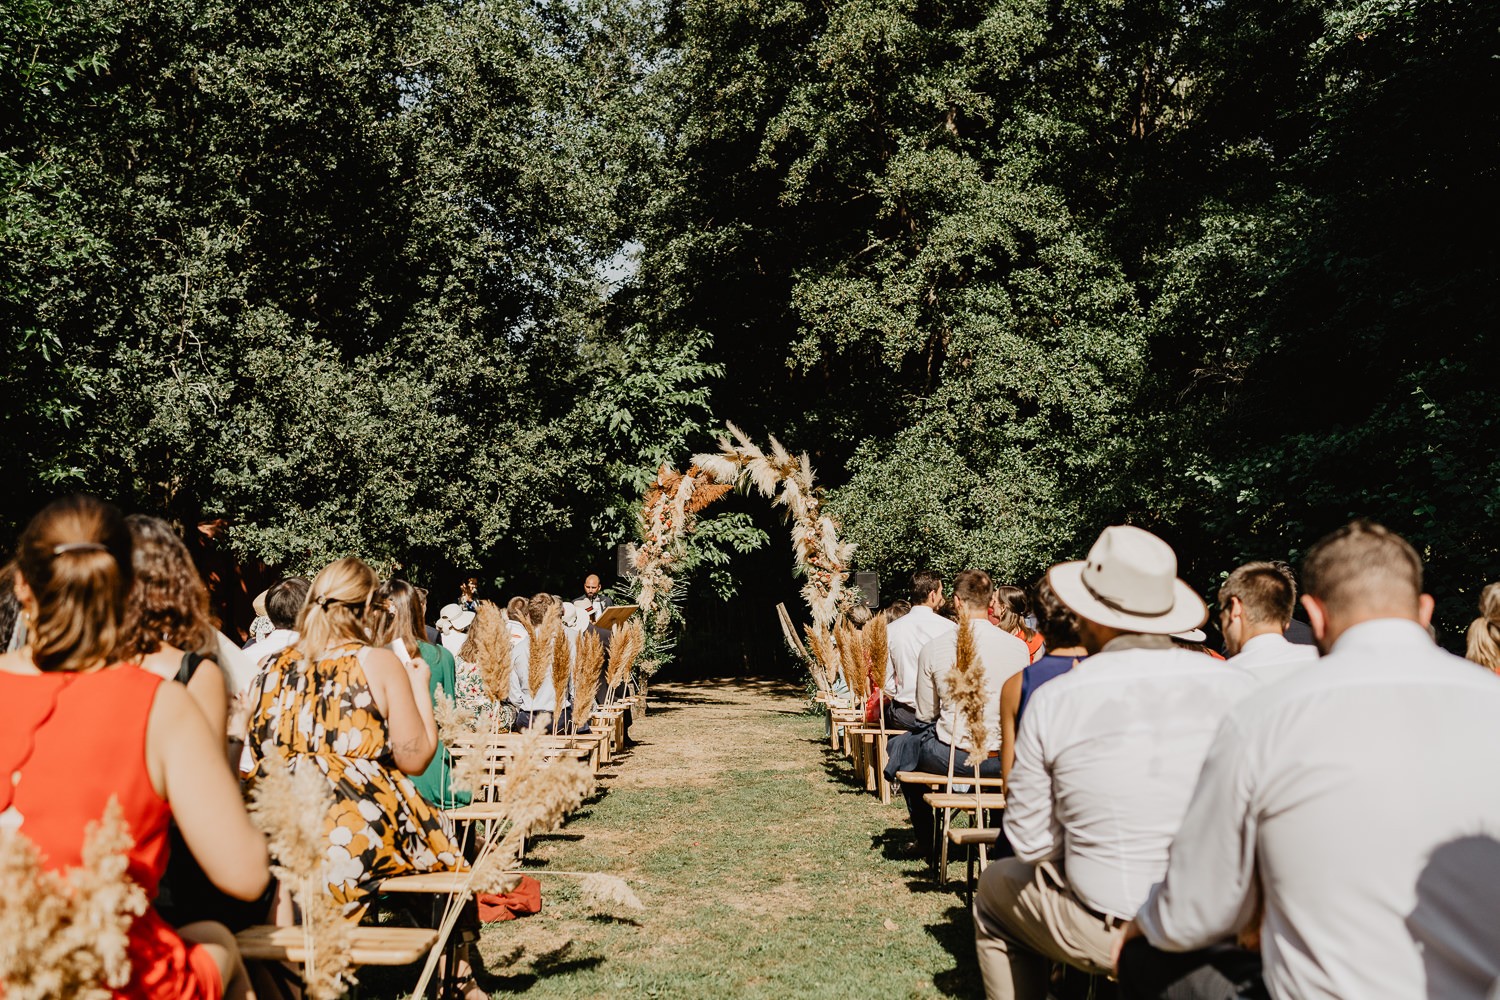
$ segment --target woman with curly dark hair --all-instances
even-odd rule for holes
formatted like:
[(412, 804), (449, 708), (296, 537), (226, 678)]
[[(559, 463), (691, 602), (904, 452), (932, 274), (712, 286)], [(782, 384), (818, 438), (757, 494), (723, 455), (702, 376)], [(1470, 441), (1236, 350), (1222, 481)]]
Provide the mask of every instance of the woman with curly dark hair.
[(131, 515), (126, 520), (133, 543), (132, 567), (134, 576), (127, 607), (124, 636), (117, 658), (136, 663), (157, 676), (184, 684), (204, 715), (218, 742), (225, 743), (228, 714), (227, 683), (217, 662), (215, 625), (209, 609), (209, 596), (184, 543), (165, 521), (144, 515)]

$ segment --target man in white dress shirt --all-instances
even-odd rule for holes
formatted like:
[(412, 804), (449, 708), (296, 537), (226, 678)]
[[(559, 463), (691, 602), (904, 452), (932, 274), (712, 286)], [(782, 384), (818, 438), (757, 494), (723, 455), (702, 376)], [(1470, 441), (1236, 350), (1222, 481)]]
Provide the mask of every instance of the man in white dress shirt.
[(913, 574), (911, 580), (911, 610), (888, 626), (888, 658), (885, 674), (885, 719), (887, 728), (909, 730), (918, 729), (915, 689), (919, 655), (925, 644), (940, 636), (953, 634), (956, 627), (952, 621), (937, 614), (937, 608), (941, 607), (944, 597), (941, 576), (929, 570), (922, 570)]
[(1263, 683), (1272, 683), (1317, 660), (1317, 647), (1291, 643), (1283, 636), (1291, 621), (1296, 597), (1296, 582), (1287, 569), (1273, 562), (1252, 562), (1241, 566), (1231, 573), (1219, 590), (1220, 623), (1230, 664), (1247, 670)]
[(1136, 527), (1109, 527), (1094, 544), (1087, 561), (1054, 565), (1047, 578), (1060, 600), (1078, 615), (1082, 644), (1093, 655), (1035, 692), (1020, 723), (1003, 827), (1017, 856), (996, 861), (983, 872), (974, 901), (975, 941), (988, 999), (1042, 1000), (1047, 994), (1050, 961), (1064, 962), (1094, 974), (1108, 973), (1121, 931), (1166, 867), (1168, 848), (1186, 810), (1202, 761), (1220, 721), (1234, 704), (1257, 687), (1246, 672), (1174, 645), (1171, 634), (1200, 626), (1208, 615), (1202, 599), (1176, 576), (1176, 556), (1166, 542)]
[(1127, 933), (1120, 966), (1126, 996), (1212, 996), (1200, 950), (1247, 932), (1259, 938), (1269, 993), (1279, 999), (1485, 998), (1500, 995), (1500, 712), (1500, 684), (1493, 675), (1434, 646), (1425, 628), (1434, 604), (1422, 591), (1421, 558), (1400, 536), (1370, 522), (1355, 522), (1317, 543), (1305, 558), (1303, 604), (1324, 655), (1316, 664), (1264, 689), (1234, 708), (1217, 734), (1161, 882), (1154, 887)]
[[(976, 656), (984, 671), (986, 743), (981, 747), (974, 747), (968, 728), (948, 694), (948, 674), (956, 663), (958, 628), (954, 626), (927, 643), (920, 652), (914, 687), (917, 720), (924, 728), (897, 738), (914, 745), (903, 751), (892, 742), (891, 756), (913, 762), (908, 769), (938, 774), (949, 774), (951, 752), (954, 776), (974, 776), (972, 757), (980, 758), (979, 775), (987, 777), (1000, 776), (1000, 694), (1005, 681), (1029, 665), (1029, 652), (1024, 641), (994, 626), (987, 617), (994, 586), (988, 572), (967, 569), (955, 578), (954, 595), (956, 608), (972, 629)], [(902, 788), (919, 848), (928, 849), (934, 837), (934, 810), (922, 798), (931, 788), (915, 783)]]

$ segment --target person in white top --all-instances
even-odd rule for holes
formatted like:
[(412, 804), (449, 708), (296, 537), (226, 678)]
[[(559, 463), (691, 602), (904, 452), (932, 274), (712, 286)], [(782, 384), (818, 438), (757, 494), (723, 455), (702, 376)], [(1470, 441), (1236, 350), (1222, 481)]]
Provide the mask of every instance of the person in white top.
[(1266, 688), (1233, 709), (1217, 734), (1161, 882), (1154, 887), (1127, 933), (1119, 965), (1127, 996), (1159, 996), (1168, 982), (1203, 980), (1203, 949), (1242, 934), (1259, 941), (1266, 985), (1276, 999), (1486, 998), (1500, 995), (1500, 750), (1500, 685), (1493, 675), (1435, 647), (1426, 631), (1434, 601), (1422, 592), (1420, 557), (1400, 536), (1370, 522), (1355, 522), (1317, 543), (1305, 558), (1303, 603), (1324, 656), (1314, 666)]
[[(972, 755), (981, 759), (980, 776), (999, 777), (999, 747), (1001, 735), (999, 716), (1000, 691), (1007, 679), (1027, 666), (1030, 655), (1024, 642), (992, 625), (987, 616), (994, 583), (985, 571), (965, 570), (954, 581), (955, 606), (972, 628), (976, 655), (984, 670), (986, 743), (981, 747), (973, 747), (968, 729), (948, 695), (947, 678), (956, 661), (958, 630), (955, 625), (927, 643), (920, 652), (914, 688), (917, 720), (924, 728), (895, 738), (888, 749), (892, 763), (886, 770), (893, 777), (898, 770), (918, 770), (948, 775), (951, 760), (953, 774), (973, 776)], [(915, 835), (915, 847), (930, 850), (934, 831), (933, 809), (922, 798), (931, 789), (921, 784), (909, 784), (902, 787)]]
[(922, 570), (912, 574), (911, 611), (888, 625), (888, 658), (885, 667), (885, 720), (887, 728), (909, 730), (920, 728), (916, 713), (916, 679), (920, 652), (927, 643), (940, 636), (954, 634), (956, 627), (953, 622), (937, 614), (937, 608), (941, 607), (944, 597), (941, 577), (929, 570)]
[(1270, 683), (1287, 676), (1317, 659), (1317, 647), (1290, 643), (1283, 635), (1291, 622), (1296, 596), (1296, 583), (1288, 570), (1273, 562), (1250, 562), (1235, 569), (1219, 589), (1220, 625), (1230, 663), (1250, 672), (1263, 683)]
[[(550, 729), (554, 714), (557, 710), (557, 700), (551, 677), (550, 663), (535, 691), (530, 689), (530, 657), (533, 633), (541, 622), (545, 609), (537, 600), (514, 597), (507, 604), (507, 623), (510, 629), (511, 653), (510, 703), (516, 710), (513, 728), (519, 731), (538, 723), (546, 730)], [(547, 595), (539, 595), (544, 602), (551, 603)], [(521, 623), (524, 615), (526, 624)]]
[(311, 582), (307, 577), (295, 576), (278, 581), (267, 590), (265, 604), (267, 615), (274, 629), (263, 638), (243, 649), (246, 655), (257, 668), (268, 658), (279, 653), (296, 642), (295, 624), (307, 597)]
[(1136, 527), (1106, 527), (1085, 561), (1061, 564), (1051, 568), (1047, 579), (1060, 600), (1078, 615), (1081, 643), (1093, 655), (1035, 692), (1020, 722), (1014, 764), (1008, 780), (1005, 833), (1017, 856), (993, 862), (983, 873), (973, 902), (976, 944), (987, 997), (1041, 1000), (1047, 995), (1050, 961), (1064, 962), (1096, 975), (1111, 971), (1115, 940), (1166, 867), (1168, 847), (1187, 807), (1198, 772), (1218, 724), (1234, 704), (1257, 687), (1252, 677), (1215, 659), (1174, 646), (1171, 634), (1200, 626), (1208, 615), (1202, 599), (1176, 576), (1176, 556), (1166, 542)]
[(436, 626), (443, 646), (458, 659), (467, 639), (467, 633), (474, 620), (476, 612), (462, 608), (459, 604), (451, 603), (442, 607)]

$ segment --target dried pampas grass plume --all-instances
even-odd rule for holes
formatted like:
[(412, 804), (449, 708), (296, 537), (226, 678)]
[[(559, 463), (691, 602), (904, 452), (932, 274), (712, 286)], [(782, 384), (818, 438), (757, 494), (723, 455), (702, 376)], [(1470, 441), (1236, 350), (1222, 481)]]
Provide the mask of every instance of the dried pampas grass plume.
[(819, 623), (805, 628), (809, 647), (813, 654), (810, 663), (815, 671), (820, 671), (822, 676), (818, 687), (830, 691), (840, 668), (837, 652), (831, 638), (823, 625)]
[(872, 686), (884, 687), (889, 657), (887, 622), (883, 614), (877, 612), (860, 632), (869, 667)]
[(300, 910), (306, 956), (301, 969), (307, 996), (313, 1000), (339, 1000), (356, 981), (351, 963), (352, 924), (329, 891), (326, 862), (327, 838), (324, 824), (336, 801), (324, 775), (310, 763), (294, 770), (278, 757), (268, 757), (251, 793), (249, 809), (253, 823), (268, 836), (271, 853), (276, 862), (273, 872), (289, 888)]
[(555, 698), (556, 712), (561, 712), (568, 693), (573, 663), (573, 647), (566, 628), (559, 616), (552, 637), (552, 663), (551, 676)]
[(101, 820), (88, 824), (81, 853), (82, 865), (65, 873), (45, 870), (39, 853), (27, 836), (15, 830), (0, 830), (0, 955), (0, 978), (7, 1000), (38, 1000), (60, 996), (107, 1000), (130, 982), (129, 929), (150, 904), (145, 891), (128, 877), (128, 851), (134, 842), (117, 799), (111, 797)]
[(528, 661), (528, 690), (533, 698), (537, 697), (544, 684), (548, 682), (550, 676), (552, 653), (552, 640), (555, 633), (561, 629), (560, 613), (553, 607), (547, 609), (541, 623), (530, 631), (530, 647)]
[(583, 876), (580, 882), (581, 902), (592, 911), (606, 913), (624, 909), (638, 911), (643, 910), (644, 906), (636, 894), (624, 880), (616, 876), (600, 873), (593, 873)]
[(300, 878), (312, 874), (321, 875), (327, 850), (325, 820), (336, 804), (326, 778), (310, 763), (294, 771), (279, 755), (265, 758), (262, 775), (254, 782), (248, 805), (251, 820), (269, 839), (269, 850), (276, 863)]
[(466, 640), (460, 651), (460, 657), (477, 666), (487, 695), (495, 702), (503, 702), (509, 698), (511, 675), (511, 638), (505, 613), (491, 601), (480, 601)]
[(513, 754), (497, 786), (499, 810), (507, 817), (508, 827), (501, 839), (492, 842), (476, 861), (472, 878), (474, 891), (504, 892), (512, 890), (518, 879), (513, 870), (528, 837), (553, 830), (593, 791), (593, 777), (584, 762), (569, 758), (547, 759), (543, 731), (534, 725), (511, 748)]
[(839, 624), (836, 633), (836, 640), (839, 659), (845, 680), (857, 706), (863, 706), (869, 695), (869, 667), (859, 632), (846, 621)]
[(955, 662), (947, 677), (948, 694), (970, 735), (971, 757), (977, 772), (989, 737), (985, 722), (985, 708), (986, 688), (983, 664), (976, 652), (972, 620), (962, 615), (958, 625)]
[(477, 727), (477, 716), (472, 710), (462, 707), (439, 687), (434, 694), (434, 718), (440, 741), (451, 747), (461, 740), (473, 734)]
[(575, 676), (575, 694), (577, 705), (574, 714), (575, 724), (588, 721), (595, 704), (598, 685), (603, 670), (604, 658), (603, 646), (596, 631), (590, 627), (579, 639), (578, 652), (579, 661)]
[(459, 916), (463, 901), (475, 892), (504, 892), (512, 890), (521, 877), (516, 865), (527, 837), (554, 829), (593, 790), (593, 777), (584, 762), (567, 758), (547, 761), (543, 729), (533, 724), (512, 746), (514, 755), (497, 785), (499, 810), (507, 817), (505, 834), (485, 841), (461, 890), (451, 896), (440, 923), (438, 941), (431, 950), (412, 995), (423, 996), (435, 972), (439, 958)]

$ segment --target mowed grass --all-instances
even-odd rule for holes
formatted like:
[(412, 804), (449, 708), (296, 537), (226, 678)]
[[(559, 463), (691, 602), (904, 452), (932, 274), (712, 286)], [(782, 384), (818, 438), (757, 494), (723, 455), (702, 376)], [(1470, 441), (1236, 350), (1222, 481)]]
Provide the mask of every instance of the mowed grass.
[[(544, 904), (541, 914), (485, 927), (481, 946), (486, 972), (479, 981), (495, 994), (547, 998), (745, 998), (967, 997), (980, 995), (970, 919), (956, 885), (937, 892), (920, 861), (892, 858), (894, 845), (911, 838), (899, 795), (888, 807), (853, 783), (846, 759), (829, 751), (822, 718), (801, 713), (800, 691), (770, 682), (707, 682), (653, 689), (653, 711), (634, 731), (641, 744), (604, 779), (605, 788), (556, 835), (536, 839), (526, 862), (542, 881)], [(643, 911), (591, 914), (578, 899), (576, 879), (544, 874), (547, 870), (600, 871), (624, 876), (646, 906)]]

